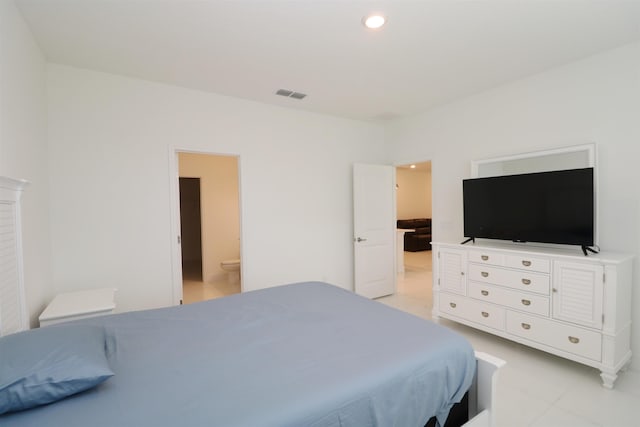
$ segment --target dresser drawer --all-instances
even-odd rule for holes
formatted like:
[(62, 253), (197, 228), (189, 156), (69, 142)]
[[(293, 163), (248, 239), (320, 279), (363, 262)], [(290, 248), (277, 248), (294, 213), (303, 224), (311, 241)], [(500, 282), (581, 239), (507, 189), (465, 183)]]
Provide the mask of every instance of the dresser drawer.
[(600, 361), (601, 357), (602, 341), (599, 333), (567, 325), (556, 322), (527, 315), (528, 314), (507, 311), (506, 316), (506, 324), (507, 332), (517, 336), (531, 340), (561, 350), (596, 361)]
[(550, 303), (549, 298), (544, 296), (526, 293), (494, 286), (477, 282), (469, 281), (469, 291), (468, 295), (473, 298), (483, 301), (506, 306), (506, 307), (530, 313), (548, 317), (550, 313)]
[(440, 311), (445, 312), (488, 327), (501, 330), (505, 330), (505, 309), (494, 305), (473, 300), (460, 296), (442, 293), (440, 296)]
[(505, 257), (503, 254), (489, 251), (469, 251), (468, 257), (470, 262), (472, 262), (491, 265), (502, 266), (505, 264)]
[(514, 289), (548, 295), (550, 286), (550, 277), (548, 274), (536, 273), (526, 271), (507, 269), (469, 263), (468, 279), (473, 281), (493, 284), (508, 287)]
[(457, 316), (466, 318), (469, 308), (467, 299), (461, 296), (445, 293), (441, 293), (440, 296), (439, 307), (440, 311), (448, 313)]
[(530, 257), (522, 255), (505, 255), (505, 265), (509, 267), (521, 269), (528, 271), (532, 271), (544, 273), (550, 273), (551, 269), (551, 264), (550, 260), (544, 258)]

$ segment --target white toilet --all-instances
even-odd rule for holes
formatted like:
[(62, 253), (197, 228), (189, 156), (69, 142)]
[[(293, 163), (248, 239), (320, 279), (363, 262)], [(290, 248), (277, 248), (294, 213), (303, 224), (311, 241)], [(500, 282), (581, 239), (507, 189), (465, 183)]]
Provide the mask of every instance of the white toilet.
[(227, 272), (228, 279), (228, 283), (233, 284), (240, 282), (240, 259), (234, 259), (232, 260), (227, 260), (220, 262), (220, 266), (223, 270)]

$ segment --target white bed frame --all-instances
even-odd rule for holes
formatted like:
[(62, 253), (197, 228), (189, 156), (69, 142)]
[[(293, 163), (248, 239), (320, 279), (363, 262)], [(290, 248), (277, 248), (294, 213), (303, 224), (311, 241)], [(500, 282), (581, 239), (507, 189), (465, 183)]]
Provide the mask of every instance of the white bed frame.
[(1, 267), (0, 272), (0, 336), (28, 329), (28, 317), (25, 299), (23, 271), (21, 211), (21, 198), (23, 191), (28, 184), (26, 180), (18, 180), (0, 175), (0, 226), (3, 230), (0, 240), (0, 263)]
[(463, 425), (466, 427), (495, 427), (495, 413), (494, 404), (497, 376), (499, 370), (507, 362), (488, 354), (476, 351), (475, 353), (477, 364), (476, 374), (469, 392), (469, 421)]

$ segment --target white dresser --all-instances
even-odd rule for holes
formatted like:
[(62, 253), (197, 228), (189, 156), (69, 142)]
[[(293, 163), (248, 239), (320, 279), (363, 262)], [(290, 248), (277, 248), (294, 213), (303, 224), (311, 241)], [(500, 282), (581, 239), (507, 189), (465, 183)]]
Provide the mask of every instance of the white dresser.
[(102, 288), (64, 293), (57, 295), (45, 309), (39, 317), (39, 323), (41, 327), (53, 325), (58, 323), (109, 314), (114, 312), (116, 306), (115, 301), (115, 295), (116, 289), (112, 288)]
[(584, 256), (578, 247), (574, 250), (527, 247), (498, 243), (466, 244), (433, 243), (434, 270), (433, 291), (433, 316), (442, 317), (600, 369), (604, 387), (612, 388), (618, 373), (630, 360), (632, 255), (606, 253)]

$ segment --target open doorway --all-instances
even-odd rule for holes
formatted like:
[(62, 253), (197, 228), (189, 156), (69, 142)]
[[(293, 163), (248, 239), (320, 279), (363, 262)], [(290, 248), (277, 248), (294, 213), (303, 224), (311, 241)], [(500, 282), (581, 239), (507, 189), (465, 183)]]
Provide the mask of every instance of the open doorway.
[(201, 215), (201, 187), (200, 178), (179, 177), (181, 232), (181, 252), (182, 270), (183, 278), (196, 281), (202, 281), (203, 276), (202, 271), (202, 238)]
[(240, 224), (239, 169), (237, 156), (177, 152), (178, 163), (181, 243), (182, 277), (182, 303), (190, 303), (229, 295), (241, 292), (240, 261)]
[(432, 307), (432, 255), (431, 250), (432, 232), (432, 184), (431, 161), (421, 162), (396, 166), (396, 208), (398, 240), (398, 246), (403, 245), (402, 251), (398, 251), (398, 257), (402, 256), (402, 260), (398, 261), (397, 293), (403, 304), (404, 309), (412, 310), (419, 316), (430, 316)]

